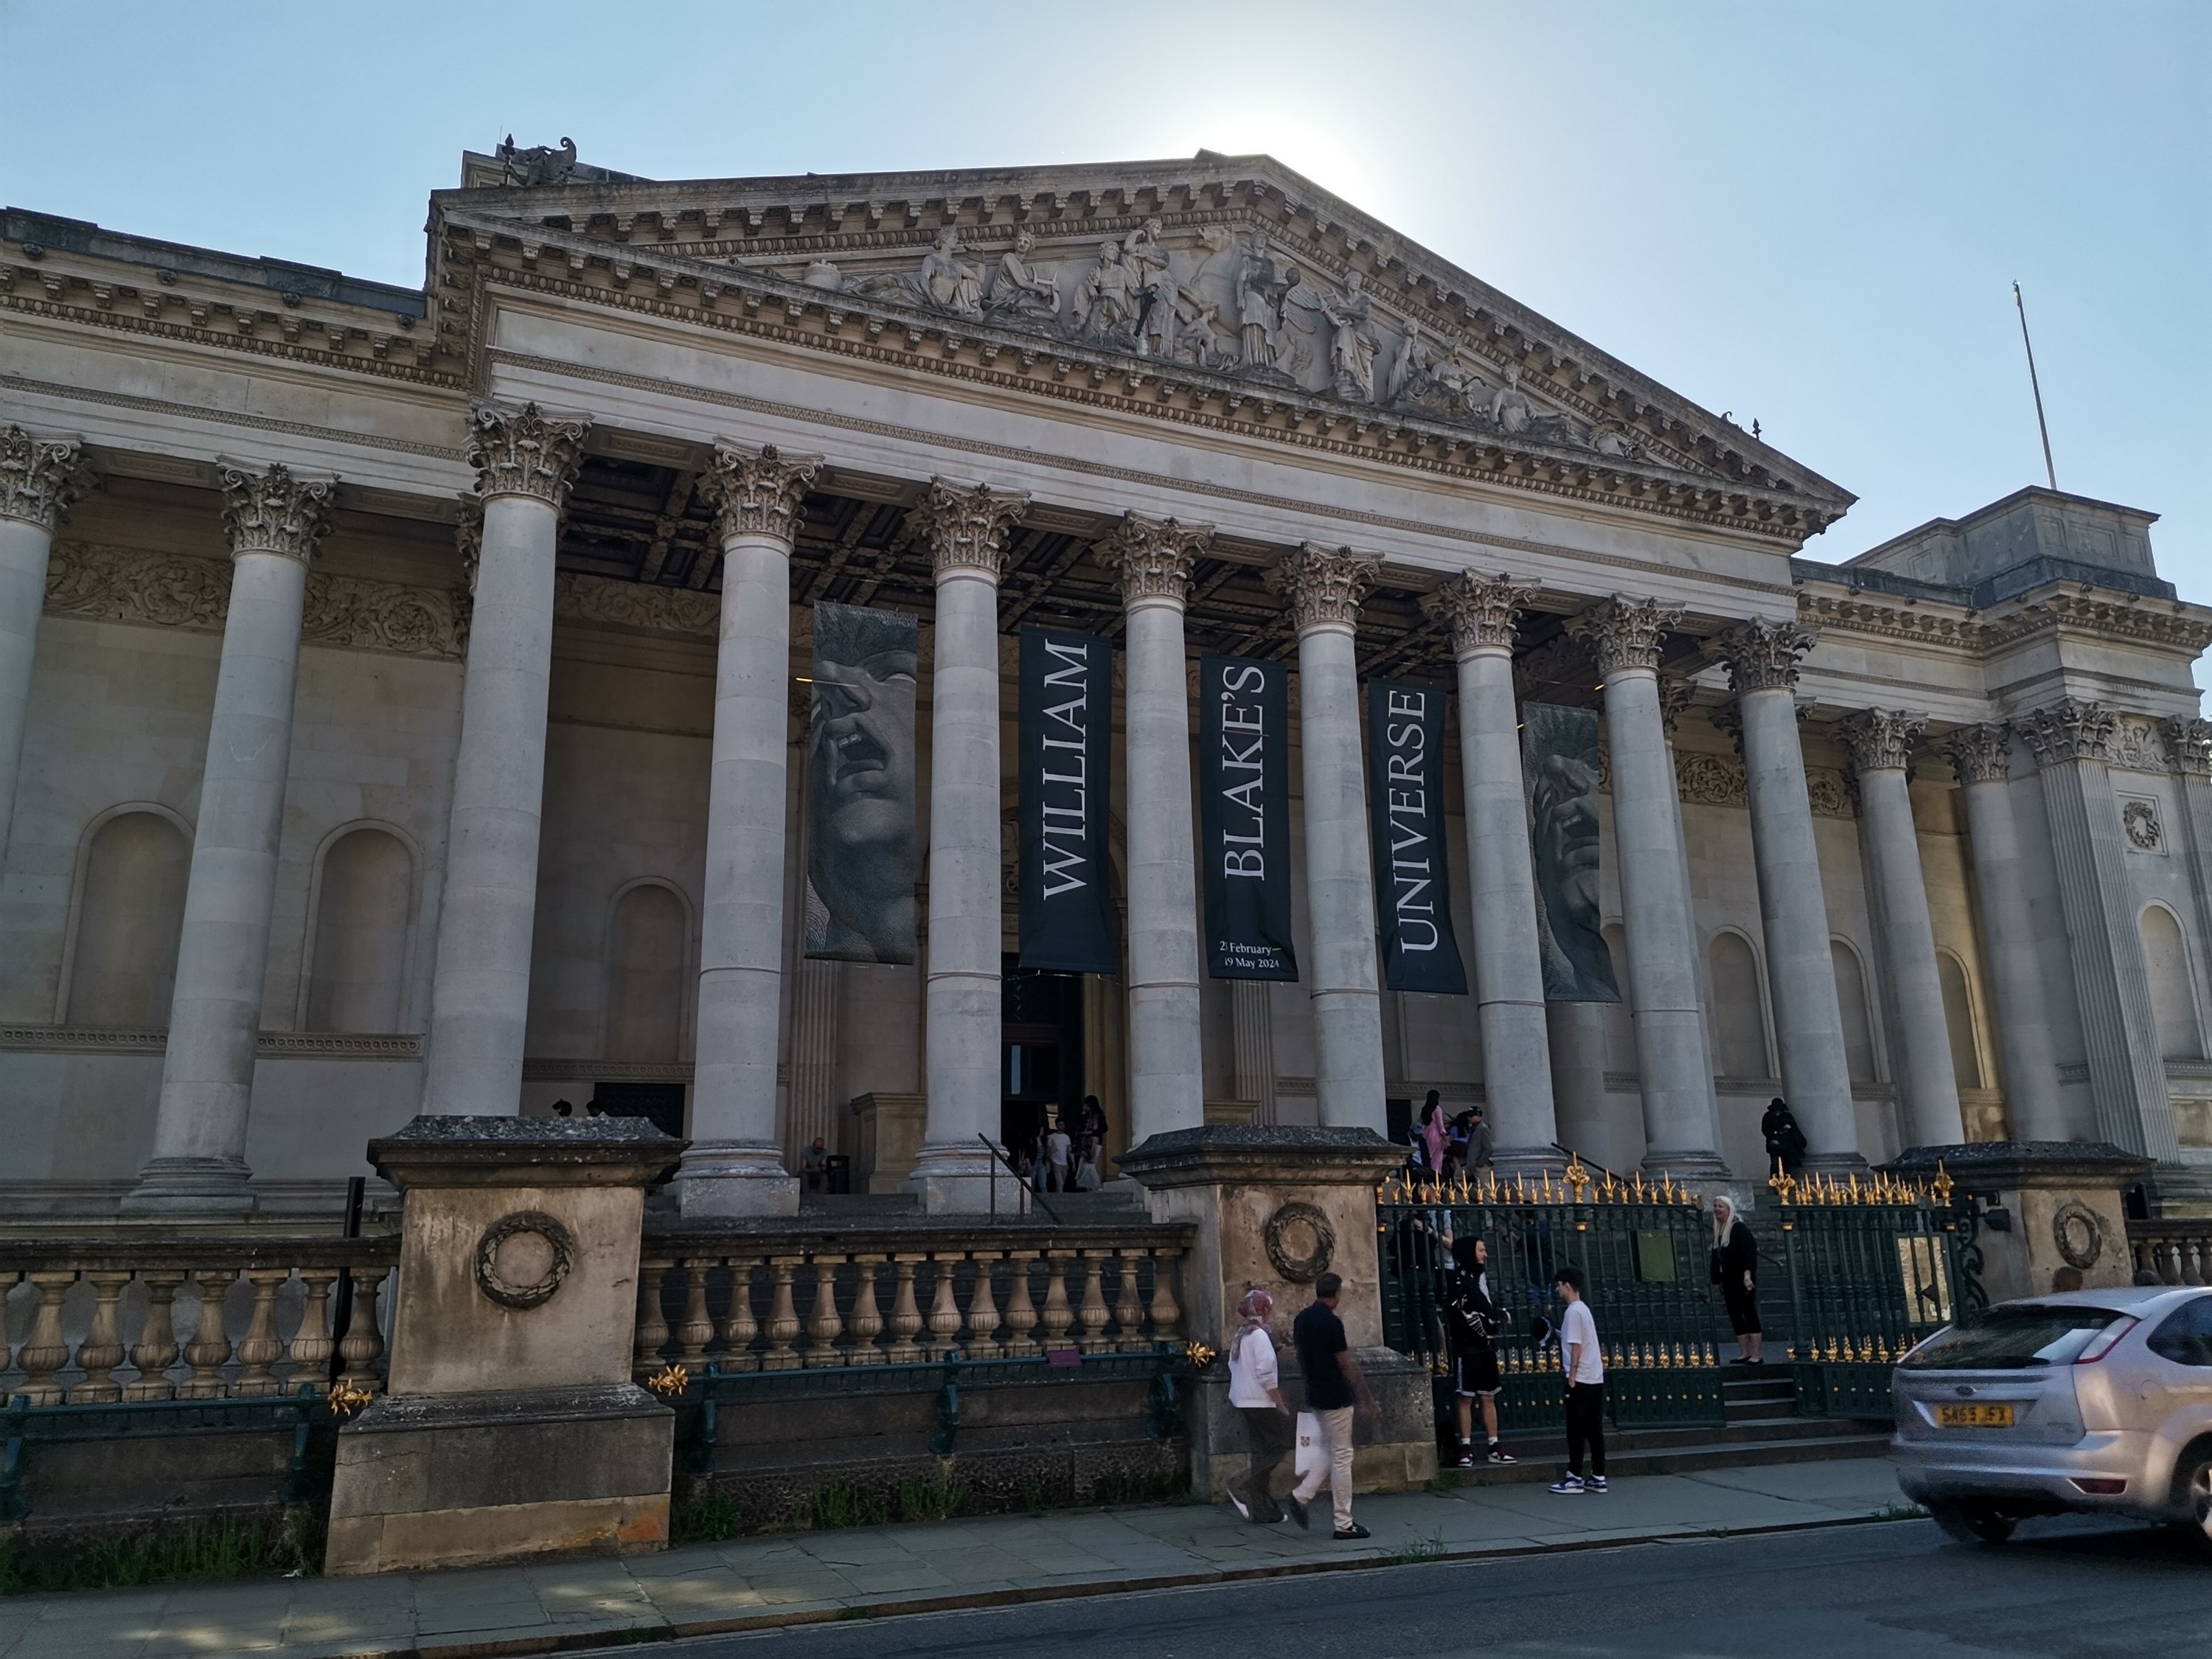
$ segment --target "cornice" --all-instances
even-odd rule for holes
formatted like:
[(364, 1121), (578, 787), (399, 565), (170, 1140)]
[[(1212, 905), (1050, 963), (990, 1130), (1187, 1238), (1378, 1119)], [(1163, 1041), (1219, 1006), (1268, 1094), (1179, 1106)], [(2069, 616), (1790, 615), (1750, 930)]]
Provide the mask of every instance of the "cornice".
[(1967, 612), (1887, 601), (1820, 594), (1801, 589), (1797, 596), (1800, 617), (1820, 632), (1870, 635), (1980, 651), (1988, 636), (1988, 624)]
[(1984, 653), (2037, 635), (2065, 631), (2199, 652), (2212, 642), (2212, 610), (2177, 601), (2111, 594), (2106, 591), (2050, 592), (2008, 603), (2002, 611), (1974, 612), (1936, 603), (1840, 596), (1801, 589), (1797, 597), (1800, 617), (1827, 632), (1902, 640)]

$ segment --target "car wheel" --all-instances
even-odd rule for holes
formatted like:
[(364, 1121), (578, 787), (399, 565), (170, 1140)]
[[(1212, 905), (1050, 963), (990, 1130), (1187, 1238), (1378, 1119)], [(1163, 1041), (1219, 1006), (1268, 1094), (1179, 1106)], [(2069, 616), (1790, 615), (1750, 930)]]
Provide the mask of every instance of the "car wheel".
[(2009, 1540), (2017, 1524), (2017, 1519), (1984, 1504), (1939, 1500), (1928, 1504), (1930, 1516), (1948, 1536), (1960, 1542), (2000, 1545)]
[(2212, 1454), (2199, 1454), (2189, 1466), (2182, 1484), (2191, 1518), (2180, 1523), (2208, 1553), (2212, 1553)]

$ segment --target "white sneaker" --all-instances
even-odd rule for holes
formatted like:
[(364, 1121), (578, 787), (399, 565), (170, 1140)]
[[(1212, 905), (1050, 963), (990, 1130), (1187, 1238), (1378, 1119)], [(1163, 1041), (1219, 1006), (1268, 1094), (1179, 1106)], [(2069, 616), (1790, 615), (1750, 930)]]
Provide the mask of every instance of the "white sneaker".
[(1600, 1475), (1590, 1477), (1586, 1488), (1589, 1492), (1601, 1494), (1607, 1492), (1608, 1489), (1606, 1477)]
[(1552, 1484), (1548, 1489), (1553, 1493), (1565, 1495), (1577, 1495), (1583, 1493), (1587, 1489), (1583, 1480), (1578, 1477), (1570, 1474)]

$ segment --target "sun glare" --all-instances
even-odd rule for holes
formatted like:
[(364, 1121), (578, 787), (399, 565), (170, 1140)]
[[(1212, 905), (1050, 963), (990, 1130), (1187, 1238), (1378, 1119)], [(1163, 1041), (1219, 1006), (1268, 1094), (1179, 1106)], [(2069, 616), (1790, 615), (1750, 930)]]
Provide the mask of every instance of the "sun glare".
[(1218, 115), (1199, 131), (1192, 145), (1229, 155), (1267, 154), (1352, 204), (1373, 212), (1377, 192), (1363, 161), (1333, 132), (1299, 118), (1270, 111), (1251, 110)]

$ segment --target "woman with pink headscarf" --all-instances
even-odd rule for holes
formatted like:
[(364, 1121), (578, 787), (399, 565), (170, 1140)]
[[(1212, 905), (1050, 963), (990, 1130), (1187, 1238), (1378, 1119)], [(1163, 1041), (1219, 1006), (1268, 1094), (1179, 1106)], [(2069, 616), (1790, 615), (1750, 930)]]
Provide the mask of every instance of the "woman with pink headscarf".
[(1293, 1416), (1279, 1389), (1276, 1347), (1267, 1325), (1275, 1305), (1269, 1291), (1257, 1288), (1248, 1291), (1237, 1305), (1240, 1324), (1229, 1343), (1230, 1401), (1243, 1419), (1252, 1449), (1248, 1471), (1229, 1481), (1228, 1492), (1231, 1504), (1243, 1519), (1267, 1523), (1281, 1522), (1284, 1514), (1271, 1489), (1275, 1469), (1293, 1451)]

